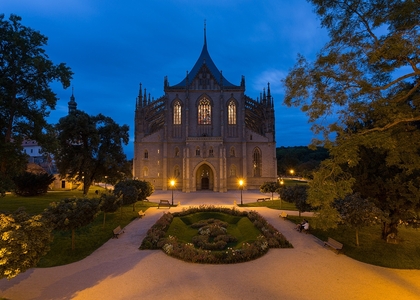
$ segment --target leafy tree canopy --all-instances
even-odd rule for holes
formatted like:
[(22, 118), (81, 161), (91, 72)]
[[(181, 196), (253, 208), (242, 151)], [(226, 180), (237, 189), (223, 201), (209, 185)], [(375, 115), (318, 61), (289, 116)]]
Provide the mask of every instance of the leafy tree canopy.
[(83, 191), (86, 196), (90, 186), (94, 181), (103, 181), (106, 176), (108, 181), (124, 178), (129, 171), (122, 145), (128, 144), (129, 138), (127, 125), (120, 126), (110, 118), (100, 114), (96, 116), (91, 116), (82, 111), (76, 110), (65, 117), (61, 118), (56, 126), (59, 144), (57, 153), (55, 155), (57, 166), (61, 176), (83, 182)]
[(41, 195), (47, 193), (50, 184), (54, 182), (54, 176), (50, 174), (44, 173), (36, 174), (29, 172), (25, 172), (13, 178), (15, 185), (15, 190), (14, 190), (17, 195), (26, 196), (32, 196)]
[(24, 171), (26, 162), (21, 146), (23, 139), (35, 139), (40, 145), (44, 145), (45, 130), (48, 126), (46, 118), (49, 114), (50, 109), (54, 109), (58, 98), (50, 87), (50, 83), (57, 81), (61, 82), (64, 88), (69, 87), (73, 72), (63, 63), (56, 65), (49, 59), (44, 49), (47, 44), (47, 37), (32, 29), (21, 24), (21, 17), (11, 14), (8, 20), (4, 18), (4, 14), (0, 14), (0, 190), (10, 189), (11, 183), (11, 178), (20, 172)]
[(36, 266), (42, 256), (46, 254), (49, 250), (49, 246), (52, 241), (52, 228), (48, 226), (48, 223), (42, 221), (42, 215), (29, 216), (22, 208), (11, 214), (0, 213), (0, 230), (1, 234), (0, 241), (0, 278), (6, 278), (10, 279), (27, 270)]
[(49, 207), (45, 210), (44, 215), (45, 219), (52, 223), (55, 229), (65, 231), (72, 231), (72, 250), (75, 246), (75, 229), (88, 225), (94, 220), (100, 208), (100, 201), (97, 197), (92, 199), (86, 198), (66, 198), (58, 202), (54, 202), (50, 203)]
[[(314, 144), (324, 144), (330, 151), (332, 158), (323, 164), (315, 176), (308, 195), (308, 201), (319, 209), (318, 213), (326, 226), (333, 226), (340, 217), (332, 205), (334, 199), (339, 199), (353, 193), (353, 189), (359, 193), (361, 179), (367, 177), (369, 172), (375, 172), (374, 183), (389, 181), (388, 200), (384, 202), (380, 195), (384, 190), (370, 196), (383, 204), (381, 209), (389, 215), (389, 219), (404, 218), (404, 214), (393, 209), (394, 203), (404, 206), (404, 211), (418, 209), (419, 201), (414, 193), (418, 193), (419, 182), (413, 176), (420, 168), (420, 91), (420, 34), (420, 1), (381, 0), (365, 1), (311, 0), (324, 28), (329, 32), (330, 40), (319, 53), (315, 61), (310, 62), (300, 55), (296, 64), (284, 81), (286, 90), (285, 103), (290, 106), (298, 106), (307, 113), (315, 133), (323, 133), (323, 141), (314, 140)], [(363, 149), (369, 149), (383, 157), (383, 165), (376, 164), (377, 169), (372, 171), (361, 167), (366, 165), (366, 157), (361, 156)], [(400, 193), (398, 183), (403, 185), (405, 194)], [(397, 176), (389, 176), (391, 170), (397, 170)], [(331, 122), (325, 125), (321, 122), (327, 117)], [(388, 223), (389, 227), (396, 227), (395, 223)]]

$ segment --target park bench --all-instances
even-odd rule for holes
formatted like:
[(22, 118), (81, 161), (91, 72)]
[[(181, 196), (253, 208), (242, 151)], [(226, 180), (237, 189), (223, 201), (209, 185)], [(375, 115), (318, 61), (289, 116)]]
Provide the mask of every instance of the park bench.
[(161, 206), (165, 206), (170, 208), (171, 206), (170, 202), (168, 201), (170, 200), (160, 200), (159, 204), (158, 205), (158, 210)]
[(266, 201), (270, 200), (270, 198), (260, 198), (256, 200), (258, 201), (256, 202)]
[(120, 228), (122, 227), (119, 226), (117, 227), (113, 230), (113, 238), (117, 238), (118, 240), (118, 236), (123, 233), (124, 233), (124, 230)]
[(279, 214), (279, 218), (280, 217), (284, 219), (286, 219), (288, 215), (285, 211), (283, 211)]
[(324, 242), (324, 246), (327, 245), (336, 250), (336, 251), (338, 254), (341, 249), (342, 251), (343, 245), (343, 244), (329, 237), (328, 236), (328, 241)]
[(140, 210), (138, 213), (139, 218), (141, 218), (146, 215), (145, 214), (143, 211), (143, 210)]

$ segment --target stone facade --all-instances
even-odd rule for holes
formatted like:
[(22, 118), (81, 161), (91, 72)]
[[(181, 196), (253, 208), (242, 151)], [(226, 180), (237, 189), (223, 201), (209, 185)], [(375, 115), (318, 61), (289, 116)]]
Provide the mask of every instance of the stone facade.
[[(139, 94), (136, 100), (135, 119), (135, 133), (133, 171), (134, 178), (149, 181), (157, 188), (165, 190), (173, 188), (187, 192), (206, 190), (225, 192), (230, 189), (238, 189), (238, 179), (243, 179), (245, 183), (244, 189), (258, 189), (261, 184), (267, 181), (276, 181), (277, 171), (274, 110), (274, 103), (270, 91), (270, 86), (255, 100), (245, 95), (245, 79), (243, 75), (239, 86), (229, 82), (216, 67), (207, 50), (206, 35), (204, 31), (204, 44), (200, 56), (192, 69), (181, 82), (175, 85), (170, 85), (166, 77), (164, 81), (164, 95), (156, 100), (151, 98), (141, 84)], [(172, 179), (175, 183), (174, 188), (169, 184)]]

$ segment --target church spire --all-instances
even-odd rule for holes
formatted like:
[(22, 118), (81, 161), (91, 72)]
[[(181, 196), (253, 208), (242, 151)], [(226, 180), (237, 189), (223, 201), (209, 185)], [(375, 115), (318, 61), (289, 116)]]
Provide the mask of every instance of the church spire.
[(204, 21), (204, 46), (206, 47), (207, 46), (206, 37), (206, 18)]
[(72, 94), (70, 98), (70, 101), (68, 103), (68, 112), (69, 114), (77, 110), (77, 104), (75, 100), (74, 93), (74, 87), (72, 87)]

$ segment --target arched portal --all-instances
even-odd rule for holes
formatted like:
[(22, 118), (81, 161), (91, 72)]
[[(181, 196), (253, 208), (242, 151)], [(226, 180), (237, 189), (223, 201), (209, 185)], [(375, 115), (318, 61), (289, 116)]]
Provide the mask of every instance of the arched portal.
[(203, 164), (197, 169), (196, 174), (196, 190), (213, 190), (214, 186), (214, 174), (212, 168), (207, 164)]

